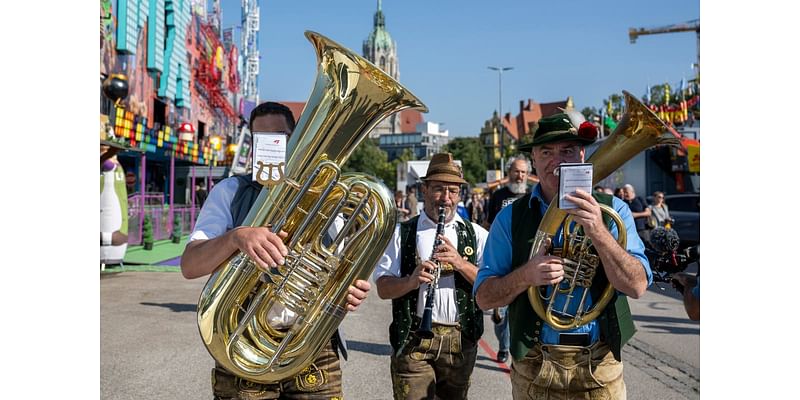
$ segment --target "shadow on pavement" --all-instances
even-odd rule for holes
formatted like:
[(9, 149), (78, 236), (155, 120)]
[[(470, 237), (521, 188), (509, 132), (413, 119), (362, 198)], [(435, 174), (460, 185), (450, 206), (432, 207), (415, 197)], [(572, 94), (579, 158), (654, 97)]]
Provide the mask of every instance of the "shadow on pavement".
[(655, 331), (659, 330), (665, 333), (676, 334), (683, 334), (696, 335), (700, 332), (699, 328), (687, 328), (670, 326), (662, 325), (658, 325), (647, 324), (639, 327), (645, 330), (645, 328), (651, 331)]
[(390, 345), (382, 344), (378, 344), (353, 340), (346, 340), (347, 346), (348, 351), (356, 351), (378, 355), (391, 355), (392, 351), (392, 347)]
[[(494, 365), (488, 365), (483, 363), (477, 362), (476, 361), (475, 368), (479, 368), (494, 371), (508, 374), (511, 370), (504, 368)], [(491, 360), (485, 357), (484, 358), (484, 359), (489, 360)], [(491, 361), (494, 363), (493, 359)]]
[[(660, 316), (651, 316), (633, 315), (633, 319), (638, 323), (645, 323), (638, 326), (642, 329), (647, 329), (652, 332), (660, 332), (676, 334), (690, 334), (688, 335), (700, 334), (699, 322), (689, 320), (688, 318), (683, 318)], [(675, 326), (675, 324), (686, 324), (695, 325), (696, 327)]]
[(197, 310), (196, 304), (190, 304), (168, 303), (158, 303), (142, 302), (141, 305), (150, 306), (154, 306), (167, 308), (174, 312), (196, 312)]

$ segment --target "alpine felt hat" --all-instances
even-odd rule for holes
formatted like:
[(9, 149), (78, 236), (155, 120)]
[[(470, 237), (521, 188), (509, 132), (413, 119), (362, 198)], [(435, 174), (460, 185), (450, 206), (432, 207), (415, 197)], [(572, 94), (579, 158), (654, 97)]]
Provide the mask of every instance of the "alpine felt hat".
[(519, 151), (530, 152), (533, 147), (549, 143), (553, 143), (567, 141), (577, 141), (584, 145), (594, 143), (597, 137), (597, 128), (589, 122), (585, 122), (581, 123), (579, 128), (574, 126), (568, 114), (564, 113), (560, 113), (543, 118), (539, 120), (538, 127), (534, 134), (533, 141), (522, 145), (518, 146)]
[(432, 156), (427, 171), (426, 176), (421, 178), (424, 181), (438, 181), (452, 183), (466, 184), (467, 182), (464, 180), (461, 168), (453, 161), (452, 154), (448, 153), (439, 153)]

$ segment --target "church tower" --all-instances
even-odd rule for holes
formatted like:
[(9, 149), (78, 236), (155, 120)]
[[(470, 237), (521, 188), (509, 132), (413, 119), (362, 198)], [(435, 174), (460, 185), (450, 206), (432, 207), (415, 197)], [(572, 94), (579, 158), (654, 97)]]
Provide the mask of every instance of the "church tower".
[[(377, 9), (373, 19), (373, 29), (369, 36), (363, 43), (363, 57), (371, 62), (399, 82), (399, 62), (397, 56), (397, 49), (396, 42), (392, 39), (385, 26), (385, 17), (382, 11), (381, 0), (377, 1)], [(371, 139), (378, 137), (383, 134), (401, 133), (399, 113), (395, 113), (378, 124), (370, 134)]]

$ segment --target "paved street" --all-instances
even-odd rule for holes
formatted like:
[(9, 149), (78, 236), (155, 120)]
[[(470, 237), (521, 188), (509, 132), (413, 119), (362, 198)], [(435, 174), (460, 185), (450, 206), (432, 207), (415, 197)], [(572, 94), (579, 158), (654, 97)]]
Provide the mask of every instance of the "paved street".
[[(100, 287), (101, 295), (101, 398), (110, 400), (141, 399), (211, 399), (209, 375), (213, 362), (201, 343), (196, 324), (196, 301), (206, 279), (184, 280), (179, 272), (124, 272), (101, 275)], [(643, 298), (630, 303), (639, 332), (624, 350), (625, 375), (629, 399), (699, 399), (699, 324), (687, 319), (678, 295), (670, 288), (663, 292), (654, 287)], [(379, 299), (373, 289), (365, 304), (357, 312), (349, 314), (342, 326), (349, 348), (349, 360), (343, 363), (345, 397), (349, 399), (391, 399), (388, 333), (391, 302)], [(487, 314), (485, 332), (472, 378), (471, 399), (511, 399), (510, 382), (505, 366), (495, 362), (493, 356), (498, 346)]]

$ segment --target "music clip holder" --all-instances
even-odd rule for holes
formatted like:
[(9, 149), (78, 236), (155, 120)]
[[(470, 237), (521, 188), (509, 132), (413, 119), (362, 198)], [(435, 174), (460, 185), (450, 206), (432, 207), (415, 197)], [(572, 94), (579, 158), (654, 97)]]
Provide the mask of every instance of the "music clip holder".
[(284, 179), (287, 139), (287, 135), (281, 132), (253, 132), (253, 174), (252, 179), (264, 186), (268, 187), (272, 187), (284, 181)]
[[(277, 185), (285, 180), (284, 175), (284, 169), (285, 163), (281, 162), (277, 164), (270, 163), (265, 165), (262, 161), (257, 161), (258, 169), (255, 175), (255, 180), (262, 185), (270, 187)], [(269, 169), (268, 170), (266, 179), (261, 179), (265, 168)], [(274, 168), (277, 169), (277, 178), (274, 177), (273, 170)]]

